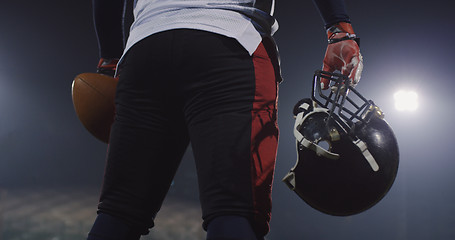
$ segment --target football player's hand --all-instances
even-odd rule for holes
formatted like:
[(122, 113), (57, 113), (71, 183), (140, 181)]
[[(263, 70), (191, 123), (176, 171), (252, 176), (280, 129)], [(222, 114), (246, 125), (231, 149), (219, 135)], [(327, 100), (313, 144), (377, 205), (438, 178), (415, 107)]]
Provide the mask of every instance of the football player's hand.
[[(363, 68), (363, 59), (359, 49), (358, 41), (350, 23), (341, 22), (334, 25), (327, 30), (329, 44), (328, 44), (323, 62), (323, 71), (331, 72), (338, 71), (344, 75), (348, 76), (351, 81), (351, 85), (355, 85), (359, 82)], [(329, 83), (327, 79), (322, 79), (322, 89), (326, 89), (329, 87)]]
[(97, 73), (99, 73), (104, 74), (109, 76), (114, 77), (119, 59), (115, 58), (113, 59), (109, 59), (101, 58), (98, 64), (97, 69)]

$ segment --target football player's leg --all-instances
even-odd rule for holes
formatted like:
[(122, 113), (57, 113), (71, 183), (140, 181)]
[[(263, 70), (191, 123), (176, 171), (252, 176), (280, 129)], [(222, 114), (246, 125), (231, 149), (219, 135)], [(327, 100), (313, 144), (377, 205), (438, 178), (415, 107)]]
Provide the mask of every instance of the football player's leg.
[[(252, 58), (235, 40), (219, 36), (205, 36), (205, 41), (201, 40), (201, 46), (194, 45), (191, 49), (198, 52), (201, 58), (194, 61), (199, 64), (193, 68), (207, 68), (197, 71), (206, 74), (195, 79), (190, 89), (196, 94), (188, 96), (185, 111), (199, 178), (200, 198), (203, 212), (204, 226), (213, 235), (211, 223), (215, 223), (217, 218), (223, 216), (237, 216), (245, 218), (247, 223), (251, 226), (259, 239), (268, 232), (268, 223), (270, 219), (271, 205), (271, 188), (276, 156), (278, 129), (276, 123), (276, 113), (277, 83), (273, 66), (271, 61), (262, 45)], [(231, 226), (236, 225), (226, 221), (221, 221)], [(235, 233), (235, 228), (230, 230)]]
[(226, 215), (224, 216), (220, 216), (213, 219), (210, 223), (207, 228), (207, 240), (211, 240), (230, 239), (228, 240), (241, 239), (256, 240), (257, 238), (256, 234), (247, 218), (233, 215), (233, 216)]
[(129, 52), (125, 61), (125, 66), (121, 69), (116, 98), (116, 118), (111, 131), (110, 141), (103, 185), (98, 210), (99, 216), (90, 234), (94, 236), (104, 235), (111, 236), (120, 232), (137, 236), (144, 234), (154, 225), (153, 221), (156, 214), (159, 210), (188, 144), (189, 140), (182, 112), (175, 109), (181, 108), (181, 101), (172, 97), (170, 86), (163, 82), (170, 70), (167, 59), (162, 56), (167, 56), (166, 42), (170, 42), (165, 33), (144, 40), (135, 45)]

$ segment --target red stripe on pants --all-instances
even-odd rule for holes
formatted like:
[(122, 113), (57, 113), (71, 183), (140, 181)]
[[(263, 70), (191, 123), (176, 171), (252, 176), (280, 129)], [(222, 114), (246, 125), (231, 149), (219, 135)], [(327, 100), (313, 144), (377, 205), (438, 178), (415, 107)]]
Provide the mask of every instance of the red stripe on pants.
[(271, 216), (271, 194), (273, 177), (276, 159), (279, 132), (277, 124), (277, 93), (278, 87), (272, 62), (262, 42), (253, 55), (253, 60), (255, 72), (255, 79), (256, 83), (252, 114), (251, 149), (251, 165), (253, 189), (253, 198), (255, 210), (255, 222), (262, 226), (255, 226), (261, 233), (265, 230), (269, 230), (269, 223)]

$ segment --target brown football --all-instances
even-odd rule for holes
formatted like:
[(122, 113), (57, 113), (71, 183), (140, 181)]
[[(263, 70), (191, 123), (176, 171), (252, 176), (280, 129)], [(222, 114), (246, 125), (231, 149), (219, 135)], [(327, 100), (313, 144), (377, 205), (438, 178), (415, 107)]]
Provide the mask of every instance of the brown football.
[(115, 111), (114, 101), (116, 88), (118, 79), (106, 75), (95, 73), (83, 73), (76, 76), (72, 84), (72, 99), (76, 114), (81, 122), (90, 133), (98, 139), (106, 143), (109, 142), (110, 129), (114, 119)]

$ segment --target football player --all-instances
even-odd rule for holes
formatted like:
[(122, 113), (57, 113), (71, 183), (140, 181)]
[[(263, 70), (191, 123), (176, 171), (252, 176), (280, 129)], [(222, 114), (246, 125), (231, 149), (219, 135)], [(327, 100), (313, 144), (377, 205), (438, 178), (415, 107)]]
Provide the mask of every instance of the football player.
[[(275, 164), (278, 139), (277, 114), (277, 91), (281, 76), (277, 49), (272, 36), (279, 28), (274, 16), (275, 0), (137, 0), (133, 1), (134, 19), (124, 48), (123, 41), (123, 22), (126, 4), (124, 0), (93, 0), (95, 26), (99, 42), (100, 51), (99, 72), (119, 75), (115, 102), (116, 116), (111, 130), (103, 185), (98, 208), (98, 215), (88, 236), (88, 240), (109, 239), (139, 239), (140, 235), (147, 234), (154, 224), (154, 219), (162, 204), (186, 148), (191, 142), (196, 163), (203, 222), (203, 227), (207, 232), (207, 239), (263, 239), (268, 232), (271, 215), (271, 189)], [(356, 37), (345, 9), (344, 0), (314, 0), (324, 20), (328, 36), (328, 46), (322, 69), (328, 71), (339, 71), (358, 82), (363, 64)]]

